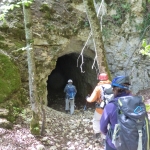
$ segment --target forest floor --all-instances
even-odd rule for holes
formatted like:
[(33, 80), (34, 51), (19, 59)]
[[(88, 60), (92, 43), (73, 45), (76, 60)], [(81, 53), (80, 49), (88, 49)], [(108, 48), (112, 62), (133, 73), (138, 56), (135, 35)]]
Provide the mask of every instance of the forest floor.
[[(0, 150), (104, 150), (104, 148), (101, 143), (101, 141), (94, 141), (92, 137), (93, 136), (92, 123), (92, 119), (94, 111), (94, 109), (93, 108), (89, 108), (85, 111), (82, 109), (75, 110), (75, 115), (65, 114), (64, 109), (64, 105), (60, 106), (58, 110), (52, 109), (54, 108), (45, 107), (46, 117), (46, 127), (45, 132), (43, 136), (34, 136), (30, 133), (29, 122), (30, 124), (31, 114), (30, 107), (25, 109), (24, 113), (20, 114), (20, 115), (13, 127), (14, 128), (10, 130), (8, 129), (0, 128)], [(144, 90), (139, 93), (145, 97), (145, 103), (149, 103), (150, 105), (150, 89), (146, 90)], [(148, 112), (149, 117), (150, 119), (150, 112)]]

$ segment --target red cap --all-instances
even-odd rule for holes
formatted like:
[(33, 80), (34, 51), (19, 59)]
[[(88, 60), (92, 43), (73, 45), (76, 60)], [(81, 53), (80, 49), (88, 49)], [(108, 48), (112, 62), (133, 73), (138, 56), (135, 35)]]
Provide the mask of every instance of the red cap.
[(101, 73), (98, 77), (98, 79), (103, 81), (108, 80), (108, 75), (105, 73)]

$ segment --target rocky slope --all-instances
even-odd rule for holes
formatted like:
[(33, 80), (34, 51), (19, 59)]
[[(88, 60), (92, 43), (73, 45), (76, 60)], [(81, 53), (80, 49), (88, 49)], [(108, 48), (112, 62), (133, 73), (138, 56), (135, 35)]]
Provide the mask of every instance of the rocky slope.
[(21, 149), (28, 150), (40, 150), (44, 149), (55, 150), (73, 150), (93, 149), (98, 150), (103, 149), (98, 141), (93, 141), (92, 138), (93, 133), (92, 126), (92, 121), (93, 111), (95, 111), (91, 109), (86, 111), (78, 110), (76, 110), (74, 115), (66, 114), (63, 112), (57, 111), (51, 108), (45, 107), (47, 119), (46, 120), (46, 128), (44, 136), (34, 136), (30, 134), (29, 127), (30, 113), (30, 109), (26, 109), (26, 113), (21, 115), (21, 116), (23, 116), (18, 118), (18, 124), (14, 125), (13, 130), (8, 130), (1, 128), (0, 129), (1, 143), (0, 150), (23, 150)]
[[(94, 141), (92, 138), (93, 133), (92, 126), (92, 120), (94, 109), (90, 107), (85, 111), (83, 111), (83, 107), (81, 105), (81, 109), (75, 110), (75, 115), (65, 114), (64, 107), (64, 105), (60, 105), (58, 109), (58, 105), (54, 105), (53, 108), (45, 107), (46, 117), (46, 127), (45, 132), (43, 136), (35, 136), (31, 135), (29, 128), (29, 126), (31, 115), (30, 107), (26, 108), (22, 113), (18, 119), (12, 130), (7, 130), (3, 128), (0, 128), (0, 150), (55, 150), (101, 150), (105, 149), (102, 146), (101, 141)], [(150, 104), (150, 89), (148, 89), (140, 92), (145, 98), (145, 103), (146, 103)], [(150, 111), (148, 114), (150, 119)]]

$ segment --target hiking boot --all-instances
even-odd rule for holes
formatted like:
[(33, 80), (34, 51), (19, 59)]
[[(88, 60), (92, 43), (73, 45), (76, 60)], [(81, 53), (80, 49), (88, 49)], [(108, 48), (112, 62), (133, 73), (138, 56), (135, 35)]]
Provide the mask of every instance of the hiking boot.
[(100, 138), (100, 133), (97, 133), (93, 135), (93, 139), (96, 140)]
[(66, 114), (67, 114), (71, 111), (68, 110), (66, 110)]

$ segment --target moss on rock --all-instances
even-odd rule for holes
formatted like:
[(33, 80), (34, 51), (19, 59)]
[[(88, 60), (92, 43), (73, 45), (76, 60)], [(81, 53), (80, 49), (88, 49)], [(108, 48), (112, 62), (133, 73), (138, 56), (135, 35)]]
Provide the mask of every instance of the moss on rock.
[[(40, 135), (40, 130), (39, 121), (39, 117), (37, 113), (36, 115), (33, 111), (32, 118), (30, 124), (30, 130), (33, 135)], [(36, 119), (35, 120), (35, 118), (36, 118)]]
[(0, 41), (4, 41), (5, 39), (1, 34), (0, 37)]
[(8, 50), (9, 49), (8, 45), (2, 42), (0, 42), (0, 48), (3, 49)]
[(0, 90), (1, 88), (0, 93), (0, 103), (4, 103), (3, 102), (10, 97), (10, 95), (19, 89), (21, 85), (21, 83), (19, 71), (18, 69), (14, 64), (9, 58), (8, 56), (1, 54), (0, 55), (0, 65), (1, 63), (0, 70)]
[(0, 70), (0, 107), (1, 108), (5, 109), (4, 108), (8, 110), (8, 115), (4, 117), (9, 121), (12, 122), (14, 122), (21, 111), (23, 106), (26, 104), (27, 104), (27, 97), (23, 96), (25, 95), (21, 87), (21, 80), (19, 70), (17, 67), (9, 57), (5, 55), (0, 53), (0, 65), (1, 63)]

